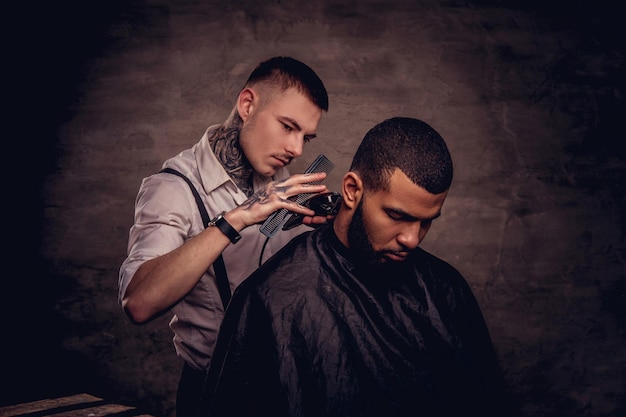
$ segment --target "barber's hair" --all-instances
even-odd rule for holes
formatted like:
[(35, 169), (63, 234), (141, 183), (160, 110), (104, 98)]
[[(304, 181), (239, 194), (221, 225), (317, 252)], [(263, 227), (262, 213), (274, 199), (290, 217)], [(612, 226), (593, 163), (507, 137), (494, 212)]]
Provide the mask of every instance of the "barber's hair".
[(307, 97), (321, 109), (328, 112), (329, 103), (327, 91), (322, 81), (310, 67), (294, 58), (280, 56), (271, 58), (259, 64), (253, 71), (246, 82), (245, 87), (252, 86), (261, 83), (268, 83), (273, 87), (278, 89), (284, 91), (290, 88), (295, 88)]
[(401, 170), (412, 182), (433, 194), (439, 194), (449, 189), (453, 175), (453, 166), (450, 154), (444, 140), (433, 128), (423, 121), (411, 118), (395, 117), (384, 121), (374, 127), (366, 134), (353, 159), (350, 170), (357, 173), (361, 177), (366, 191), (379, 191), (387, 189), (390, 177), (396, 168)]

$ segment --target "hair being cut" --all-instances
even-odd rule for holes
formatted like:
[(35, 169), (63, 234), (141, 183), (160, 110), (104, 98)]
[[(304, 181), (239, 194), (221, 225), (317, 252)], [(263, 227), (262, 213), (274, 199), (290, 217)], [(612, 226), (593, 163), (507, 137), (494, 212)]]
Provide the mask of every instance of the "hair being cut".
[(295, 87), (298, 91), (306, 96), (322, 110), (327, 111), (329, 106), (328, 94), (322, 81), (310, 67), (294, 58), (280, 56), (271, 58), (259, 64), (253, 71), (246, 82), (245, 86), (252, 86), (259, 83), (268, 83), (274, 87), (282, 91)]
[(395, 117), (384, 121), (375, 126), (366, 134), (353, 159), (350, 170), (356, 172), (363, 180), (365, 189), (371, 191), (379, 191), (387, 188), (390, 177), (397, 167), (410, 178), (412, 182), (433, 194), (439, 194), (449, 189), (453, 175), (453, 166), (450, 154), (443, 138), (428, 124), (418, 119), (399, 117)]

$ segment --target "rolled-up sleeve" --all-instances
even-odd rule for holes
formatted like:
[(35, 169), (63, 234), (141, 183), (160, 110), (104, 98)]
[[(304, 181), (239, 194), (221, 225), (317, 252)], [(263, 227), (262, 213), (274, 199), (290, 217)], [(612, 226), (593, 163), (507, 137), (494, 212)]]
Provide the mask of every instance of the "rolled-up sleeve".
[(200, 232), (192, 230), (194, 222), (190, 220), (199, 214), (196, 206), (191, 207), (190, 202), (194, 201), (188, 188), (177, 178), (169, 174), (156, 174), (143, 179), (135, 204), (134, 225), (130, 228), (127, 252), (127, 257), (121, 265), (119, 276), (119, 288), (118, 301), (121, 302), (130, 281), (139, 267), (146, 261), (167, 253), (179, 247), (191, 236)]

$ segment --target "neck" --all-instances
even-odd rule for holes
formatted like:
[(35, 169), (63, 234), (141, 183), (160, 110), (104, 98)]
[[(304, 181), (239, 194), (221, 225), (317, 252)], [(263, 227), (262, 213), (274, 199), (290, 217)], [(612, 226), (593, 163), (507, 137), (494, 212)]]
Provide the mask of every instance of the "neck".
[(339, 212), (334, 220), (332, 225), (334, 230), (335, 234), (339, 240), (344, 246), (349, 247), (348, 234), (348, 229), (350, 222), (351, 218), (348, 210), (346, 207), (342, 206)]
[(225, 122), (209, 136), (209, 143), (215, 155), (234, 182), (248, 197), (252, 195), (253, 191), (252, 182), (254, 171), (242, 150), (239, 141), (239, 133), (243, 122), (235, 110)]

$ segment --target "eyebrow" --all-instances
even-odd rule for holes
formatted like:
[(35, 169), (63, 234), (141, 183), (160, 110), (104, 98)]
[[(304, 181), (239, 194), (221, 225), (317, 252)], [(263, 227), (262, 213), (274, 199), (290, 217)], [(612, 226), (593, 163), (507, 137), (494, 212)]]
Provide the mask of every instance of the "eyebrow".
[(432, 221), (436, 219), (441, 216), (441, 211), (440, 211), (435, 215), (431, 217), (427, 218), (421, 218), (411, 215), (408, 213), (400, 209), (392, 208), (388, 208), (385, 210), (395, 213), (400, 216), (408, 220), (415, 221), (415, 220), (424, 221)]

